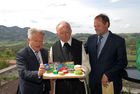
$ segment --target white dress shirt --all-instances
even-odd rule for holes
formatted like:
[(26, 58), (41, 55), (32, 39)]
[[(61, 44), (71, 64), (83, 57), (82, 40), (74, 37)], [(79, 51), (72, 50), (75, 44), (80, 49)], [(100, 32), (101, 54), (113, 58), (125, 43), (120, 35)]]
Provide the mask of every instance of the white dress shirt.
[[(38, 55), (40, 59), (40, 64), (43, 64), (42, 55), (41, 57), (41, 53), (42, 52), (38, 51)], [(35, 55), (35, 52), (30, 45), (29, 43), (29, 46), (34, 53)]]

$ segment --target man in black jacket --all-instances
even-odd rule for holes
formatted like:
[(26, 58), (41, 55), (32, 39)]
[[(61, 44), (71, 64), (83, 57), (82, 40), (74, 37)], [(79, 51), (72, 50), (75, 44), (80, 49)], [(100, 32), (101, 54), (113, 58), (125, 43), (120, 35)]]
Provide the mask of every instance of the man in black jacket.
[(111, 82), (113, 82), (114, 88), (114, 94), (120, 94), (120, 92), (122, 88), (122, 74), (123, 70), (127, 65), (126, 49), (125, 44), (125, 40), (119, 36), (114, 34), (108, 30), (110, 23), (108, 16), (104, 15), (105, 14), (101, 14), (97, 16), (96, 16), (94, 20), (94, 25), (96, 33), (96, 34), (89, 37), (85, 45), (85, 49), (87, 54), (89, 54), (91, 69), (91, 71), (89, 77), (89, 82), (91, 90), (91, 94), (102, 94), (102, 84), (104, 87), (108, 87), (108, 83)]
[(19, 79), (18, 94), (49, 94), (50, 87), (50, 83), (49, 80), (44, 80), (43, 81), (42, 76), (45, 71), (44, 63), (48, 63), (48, 53), (45, 49), (41, 48), (43, 43), (44, 36), (44, 32), (42, 30), (34, 29), (36, 28), (32, 28), (28, 30), (28, 36), (27, 40), (29, 44), (29, 46), (19, 51), (16, 55), (16, 63), (19, 74)]
[[(52, 47), (50, 51), (50, 57), (52, 62), (61, 62), (61, 63), (70, 61), (74, 61), (74, 64), (77, 65), (82, 65), (82, 66), (84, 69), (86, 76), (88, 76), (88, 74), (90, 71), (89, 61), (88, 60), (81, 41), (75, 39), (71, 37), (71, 35), (72, 31), (70, 26), (69, 23), (65, 22), (60, 22), (57, 26), (56, 28), (57, 32), (57, 36), (61, 39), (55, 43)], [(82, 81), (78, 79), (57, 79), (56, 81), (55, 90), (55, 94), (87, 94), (87, 90), (86, 88), (85, 81), (86, 80)]]

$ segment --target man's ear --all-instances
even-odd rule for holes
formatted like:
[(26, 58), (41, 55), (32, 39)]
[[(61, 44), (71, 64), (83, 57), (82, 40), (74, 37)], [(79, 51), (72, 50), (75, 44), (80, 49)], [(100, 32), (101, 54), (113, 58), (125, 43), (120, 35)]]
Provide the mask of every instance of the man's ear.
[(72, 30), (70, 30), (70, 34), (72, 34)]
[(107, 21), (105, 24), (106, 27), (109, 27), (109, 23)]
[(57, 33), (56, 34), (59, 38), (59, 34)]
[(28, 37), (27, 40), (28, 44), (30, 40)]

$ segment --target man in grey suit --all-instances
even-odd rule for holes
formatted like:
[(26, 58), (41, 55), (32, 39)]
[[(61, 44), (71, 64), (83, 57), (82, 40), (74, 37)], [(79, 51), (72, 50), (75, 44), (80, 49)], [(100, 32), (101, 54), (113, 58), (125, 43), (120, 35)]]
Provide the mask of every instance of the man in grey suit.
[(109, 17), (103, 14), (99, 14), (101, 15), (97, 15), (94, 20), (94, 25), (96, 33), (96, 34), (93, 35), (89, 37), (85, 45), (85, 49), (87, 54), (89, 54), (90, 63), (91, 67), (91, 71), (89, 77), (89, 81), (91, 92), (91, 94), (102, 94), (102, 84), (104, 87), (108, 87), (108, 83), (111, 82), (113, 82), (114, 86), (114, 94), (120, 94), (120, 92), (122, 88), (122, 74), (123, 70), (127, 65), (126, 49), (125, 44), (125, 40), (119, 36), (114, 34), (110, 31), (108, 29), (110, 25)]
[(29, 44), (29, 46), (23, 49), (18, 52), (17, 51), (16, 58), (16, 63), (19, 74), (19, 79), (18, 94), (49, 94), (50, 87), (50, 83), (49, 80), (44, 80), (43, 81), (42, 76), (45, 71), (44, 63), (48, 63), (48, 53), (46, 49), (41, 48), (43, 43), (44, 35), (45, 33), (41, 30), (33, 28), (32, 28), (28, 30), (28, 36), (27, 40)]

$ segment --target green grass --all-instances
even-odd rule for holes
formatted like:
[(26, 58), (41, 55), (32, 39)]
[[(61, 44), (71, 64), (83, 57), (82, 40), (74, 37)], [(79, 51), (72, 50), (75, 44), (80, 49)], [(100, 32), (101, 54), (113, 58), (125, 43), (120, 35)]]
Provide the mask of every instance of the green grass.
[(128, 65), (132, 65), (136, 66), (136, 62), (128, 62)]
[(127, 59), (130, 60), (136, 60), (136, 55), (127, 55)]
[(136, 66), (136, 62), (128, 62), (127, 68), (128, 67), (135, 67)]
[(17, 79), (17, 76), (8, 77), (6, 76), (0, 76), (0, 85), (1, 87), (1, 82), (3, 79), (9, 81), (7, 82)]
[[(136, 60), (136, 55), (127, 55), (128, 62), (130, 59), (131, 60)], [(129, 67), (136, 66), (136, 62), (129, 62), (128, 63), (127, 67)]]
[(17, 58), (14, 56), (12, 57), (7, 58), (10, 60), (15, 60)]
[(11, 43), (6, 41), (4, 42), (0, 42), (0, 47), (4, 47), (3, 46), (5, 47), (14, 46), (26, 44), (26, 42), (19, 42)]

